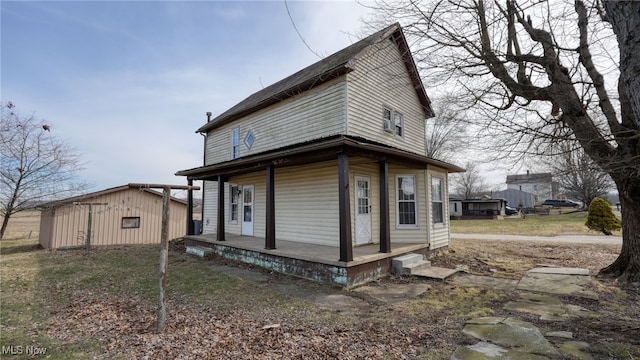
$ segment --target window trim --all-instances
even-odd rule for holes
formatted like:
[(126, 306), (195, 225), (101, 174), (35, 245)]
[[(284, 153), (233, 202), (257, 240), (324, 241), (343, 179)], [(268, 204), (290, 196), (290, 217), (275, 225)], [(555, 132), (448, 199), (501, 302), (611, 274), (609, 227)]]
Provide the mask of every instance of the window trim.
[[(446, 225), (445, 202), (445, 198), (444, 193), (445, 191), (444, 186), (445, 182), (443, 177), (432, 175), (430, 180), (431, 190), (431, 212), (432, 214), (431, 219), (434, 225)], [(434, 200), (434, 180), (440, 180), (440, 200)], [(441, 209), (442, 221), (436, 221), (434, 213), (434, 205), (439, 203)]]
[[(239, 189), (239, 185), (234, 183), (230, 183), (228, 188), (229, 194), (229, 204), (228, 209), (229, 213), (228, 222), (230, 224), (238, 224), (239, 210), (239, 204), (240, 194), (238, 194)], [(235, 213), (236, 217), (237, 218), (233, 219), (234, 212), (233, 211), (233, 205), (235, 204), (236, 206), (236, 211)], [(236, 202), (234, 203), (233, 190), (235, 188), (237, 192), (235, 193), (237, 194), (235, 198)]]
[[(419, 229), (419, 205), (418, 201), (419, 197), (418, 195), (417, 174), (396, 174), (395, 179), (394, 189), (396, 201), (395, 203), (396, 211), (396, 229)], [(414, 217), (415, 224), (400, 224), (400, 202), (410, 202), (405, 200), (400, 200), (398, 191), (401, 190), (398, 188), (400, 181), (399, 183), (399, 178), (405, 178), (409, 177), (413, 178), (414, 184), (414, 198), (413, 200), (415, 212)]]
[(122, 217), (121, 220), (121, 229), (135, 229), (140, 228), (140, 217), (138, 216), (135, 216), (131, 217)]
[(236, 159), (240, 157), (240, 127), (232, 129), (231, 136), (231, 157), (232, 159)]

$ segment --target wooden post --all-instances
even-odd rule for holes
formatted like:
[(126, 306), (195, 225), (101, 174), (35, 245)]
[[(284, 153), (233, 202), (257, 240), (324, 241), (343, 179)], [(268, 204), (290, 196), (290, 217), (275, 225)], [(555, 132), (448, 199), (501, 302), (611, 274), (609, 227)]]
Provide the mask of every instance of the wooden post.
[(163, 207), (161, 229), (160, 260), (160, 264), (159, 268), (160, 272), (159, 290), (159, 304), (157, 316), (157, 325), (156, 330), (159, 334), (164, 329), (166, 318), (166, 293), (167, 281), (168, 259), (168, 247), (169, 205), (171, 187), (165, 186), (163, 189)]
[(187, 192), (187, 214), (186, 235), (195, 235), (195, 229), (193, 219), (193, 188), (192, 190), (193, 183), (193, 179), (188, 179), (188, 187), (190, 188)]
[(274, 165), (268, 165), (266, 173), (266, 224), (265, 245), (265, 249), (276, 249), (275, 230), (275, 204)]
[(89, 255), (90, 251), (91, 242), (91, 238), (92, 218), (92, 204), (89, 204), (88, 221), (86, 238), (85, 245), (85, 255)]
[(218, 197), (217, 208), (216, 241), (225, 241), (225, 214), (224, 210), (225, 202), (225, 188), (224, 184), (226, 180), (225, 176), (218, 176)]
[(347, 262), (353, 260), (353, 249), (351, 229), (350, 191), (349, 186), (349, 162), (348, 155), (343, 153), (338, 155), (339, 199), (339, 232), (340, 236), (339, 240), (340, 254), (340, 261)]
[(388, 164), (386, 160), (381, 160), (379, 163), (379, 179), (380, 187), (379, 191), (380, 203), (380, 253), (387, 253), (391, 252), (390, 233), (389, 203), (389, 192), (388, 188), (389, 184), (388, 173)]
[(108, 203), (79, 203), (79, 205), (88, 205), (89, 207), (88, 217), (87, 232), (85, 242), (85, 255), (89, 255), (91, 246), (92, 225), (93, 205), (108, 205)]

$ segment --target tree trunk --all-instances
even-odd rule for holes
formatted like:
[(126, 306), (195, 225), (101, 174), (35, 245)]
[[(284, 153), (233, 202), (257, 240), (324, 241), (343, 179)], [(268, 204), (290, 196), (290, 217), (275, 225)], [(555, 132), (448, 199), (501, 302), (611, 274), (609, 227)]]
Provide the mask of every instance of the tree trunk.
[(4, 234), (8, 225), (8, 223), (10, 216), (8, 212), (3, 218), (2, 227), (1, 225), (0, 232), (0, 240), (2, 240), (4, 236)]
[(630, 177), (616, 182), (620, 196), (621, 209), (622, 215), (622, 232), (623, 240), (621, 252), (617, 259), (610, 265), (600, 270), (599, 275), (611, 276), (617, 278), (619, 282), (640, 282), (640, 178), (636, 177)]

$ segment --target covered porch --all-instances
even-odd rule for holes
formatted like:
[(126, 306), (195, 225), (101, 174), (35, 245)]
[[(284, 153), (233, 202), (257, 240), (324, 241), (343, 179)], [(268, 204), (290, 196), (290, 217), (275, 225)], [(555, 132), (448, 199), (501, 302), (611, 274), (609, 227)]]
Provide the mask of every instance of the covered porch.
[(392, 259), (407, 253), (418, 253), (426, 255), (430, 254), (429, 244), (394, 243), (393, 248), (387, 252), (380, 252), (380, 244), (371, 244), (353, 247), (353, 261), (340, 261), (339, 247), (311, 244), (292, 241), (278, 240), (278, 247), (274, 249), (266, 249), (266, 238), (238, 235), (226, 233), (224, 242), (216, 240), (216, 234), (192, 235), (185, 237), (185, 245), (190, 246), (198, 246), (211, 249), (216, 255), (232, 260), (239, 261), (314, 281), (331, 284), (338, 287), (352, 288), (383, 277), (391, 273)]

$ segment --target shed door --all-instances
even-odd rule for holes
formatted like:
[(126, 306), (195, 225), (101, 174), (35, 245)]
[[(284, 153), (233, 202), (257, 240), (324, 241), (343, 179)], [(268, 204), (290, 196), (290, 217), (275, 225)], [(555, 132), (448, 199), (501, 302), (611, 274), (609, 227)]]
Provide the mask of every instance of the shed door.
[(371, 242), (371, 210), (370, 187), (370, 178), (365, 176), (355, 176), (356, 190), (355, 194), (356, 214), (356, 237), (355, 241), (356, 245), (367, 244)]
[(242, 216), (242, 235), (247, 236), (253, 236), (253, 230), (254, 208), (254, 185), (243, 185), (242, 190), (243, 207)]

